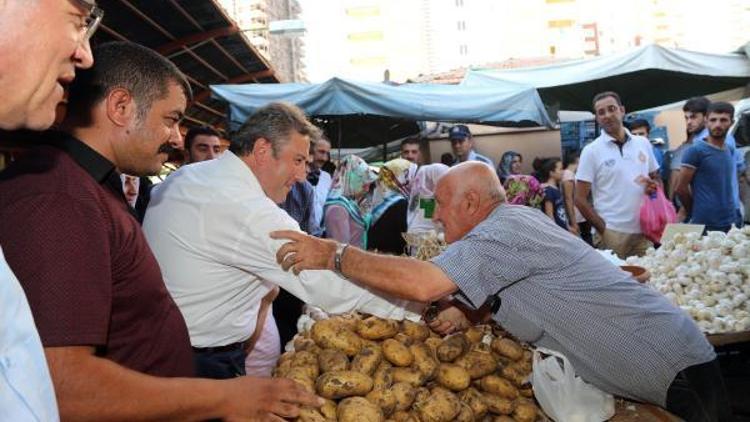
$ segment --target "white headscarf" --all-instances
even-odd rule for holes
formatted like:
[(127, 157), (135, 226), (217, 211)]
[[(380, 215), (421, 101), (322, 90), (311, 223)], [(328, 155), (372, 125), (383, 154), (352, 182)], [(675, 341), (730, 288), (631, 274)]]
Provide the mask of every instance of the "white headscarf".
[(416, 232), (433, 230), (437, 231), (437, 227), (433, 222), (431, 218), (425, 218), (425, 210), (420, 207), (420, 200), (427, 199), (427, 200), (434, 199), (434, 193), (438, 180), (449, 170), (449, 166), (439, 163), (421, 166), (414, 179), (410, 194), (408, 213), (408, 232)]

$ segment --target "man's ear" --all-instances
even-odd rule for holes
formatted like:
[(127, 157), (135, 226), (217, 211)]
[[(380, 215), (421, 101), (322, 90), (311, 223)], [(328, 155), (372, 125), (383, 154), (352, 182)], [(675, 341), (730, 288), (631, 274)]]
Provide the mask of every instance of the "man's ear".
[(464, 196), (463, 207), (463, 211), (468, 215), (472, 215), (478, 211), (480, 206), (480, 195), (475, 190), (471, 189), (466, 192)]
[(253, 148), (252, 154), (256, 162), (260, 164), (267, 162), (271, 158), (273, 151), (272, 145), (270, 141), (265, 138), (261, 137), (255, 141)]
[(123, 127), (129, 125), (136, 116), (137, 108), (134, 98), (128, 90), (123, 88), (114, 88), (107, 96), (105, 100), (106, 113), (109, 120), (117, 126)]

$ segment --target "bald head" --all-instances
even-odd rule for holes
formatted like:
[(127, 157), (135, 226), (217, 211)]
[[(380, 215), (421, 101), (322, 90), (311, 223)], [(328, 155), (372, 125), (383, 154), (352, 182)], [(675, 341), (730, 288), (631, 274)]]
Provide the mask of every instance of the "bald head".
[(491, 203), (493, 206), (505, 201), (505, 192), (494, 170), (487, 164), (475, 161), (468, 161), (459, 164), (451, 168), (439, 181), (438, 186), (443, 183), (447, 184), (446, 188), (450, 191), (453, 197), (458, 198), (465, 196), (468, 192), (475, 192), (483, 203)]
[(434, 218), (444, 225), (445, 236), (448, 243), (458, 240), (480, 223), (500, 204), (505, 202), (505, 192), (493, 168), (481, 162), (465, 162), (451, 168), (439, 181), (436, 188), (435, 195), (439, 207)]

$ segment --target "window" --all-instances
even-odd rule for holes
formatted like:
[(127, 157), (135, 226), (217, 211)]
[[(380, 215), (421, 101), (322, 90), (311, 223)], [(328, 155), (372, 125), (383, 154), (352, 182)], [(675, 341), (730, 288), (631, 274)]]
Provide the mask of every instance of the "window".
[(375, 41), (379, 41), (383, 40), (384, 36), (382, 31), (370, 31), (366, 32), (352, 33), (347, 36), (350, 41), (358, 42)]
[(464, 5), (464, 1), (462, 0), (455, 0), (455, 3), (456, 7), (463, 7)]
[(464, 21), (458, 21), (457, 23), (457, 27), (458, 31), (465, 31), (466, 29), (466, 22)]
[(463, 44), (459, 46), (459, 54), (464, 56), (468, 54), (468, 49), (467, 45)]
[(574, 20), (570, 19), (565, 19), (563, 20), (556, 20), (548, 21), (548, 28), (565, 28), (573, 26), (574, 22)]
[(377, 6), (365, 6), (363, 7), (347, 8), (345, 13), (349, 16), (359, 18), (378, 16), (380, 15), (380, 8)]

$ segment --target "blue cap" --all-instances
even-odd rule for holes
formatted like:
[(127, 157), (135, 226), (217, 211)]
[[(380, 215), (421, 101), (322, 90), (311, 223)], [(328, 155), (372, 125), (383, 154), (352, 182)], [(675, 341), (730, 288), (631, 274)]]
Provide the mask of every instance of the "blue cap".
[(469, 129), (466, 125), (457, 125), (452, 127), (449, 131), (449, 139), (453, 140), (456, 139), (465, 139), (471, 137), (471, 133)]

